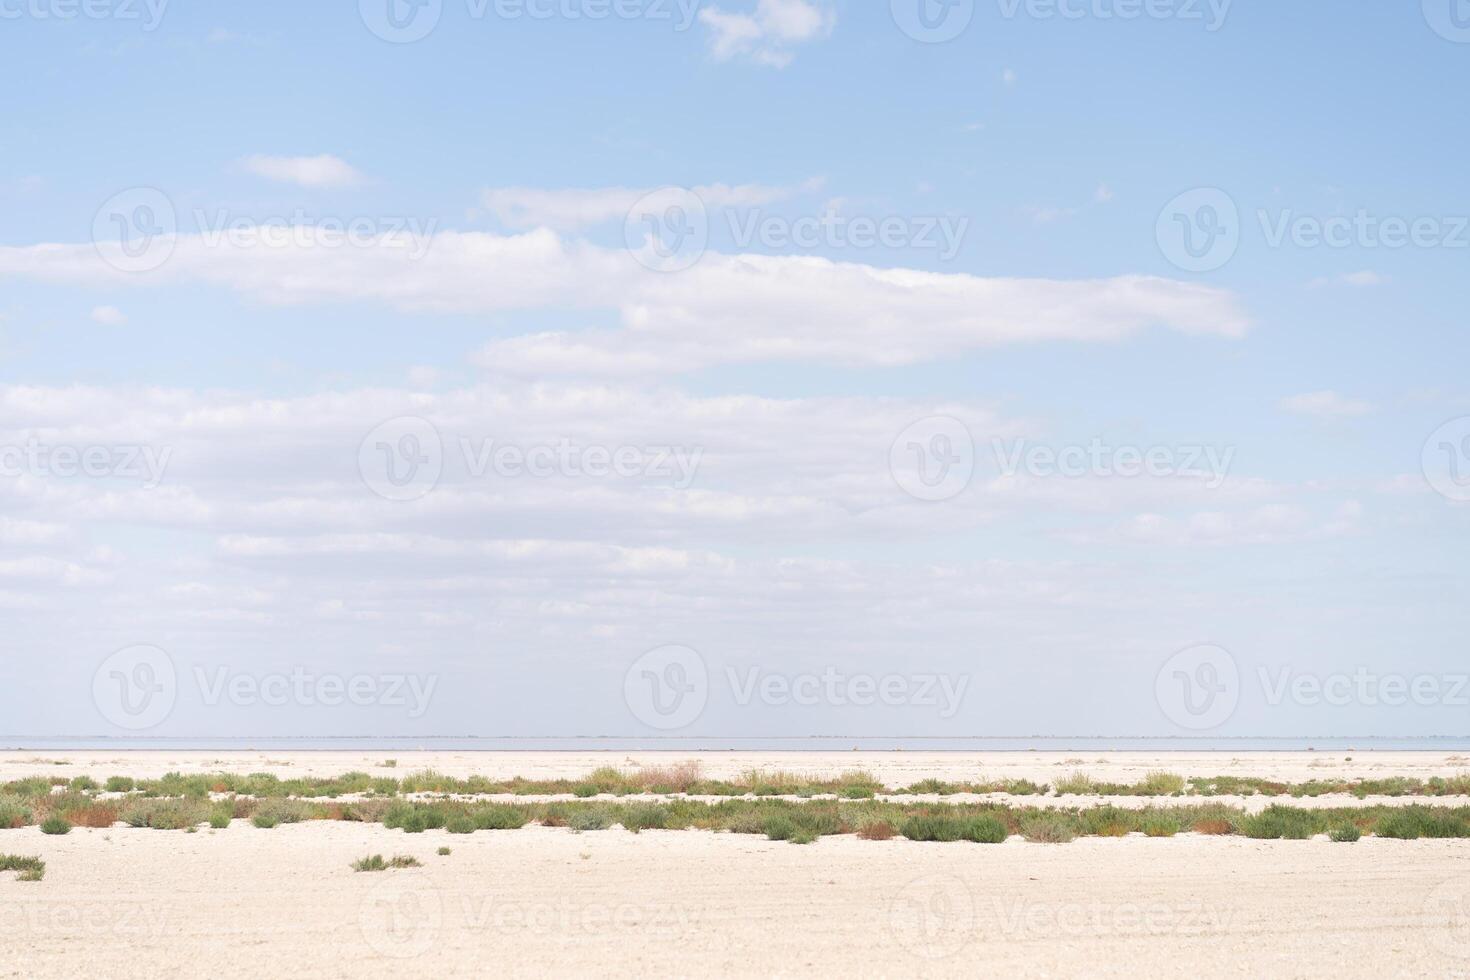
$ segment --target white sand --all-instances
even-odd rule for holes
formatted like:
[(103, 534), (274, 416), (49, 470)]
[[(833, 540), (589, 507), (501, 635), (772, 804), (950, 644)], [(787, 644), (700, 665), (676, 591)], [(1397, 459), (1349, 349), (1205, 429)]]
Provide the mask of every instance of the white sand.
[[(75, 830), (65, 837), (45, 837), (35, 828), (0, 832), (0, 852), (41, 856), (49, 863), (45, 881), (26, 884), (0, 873), (0, 978), (49, 978), (623, 976), (1437, 976), (1470, 974), (1470, 845), (1463, 841), (1256, 841), (1231, 837), (1084, 839), (1065, 845), (872, 842), (837, 836), (803, 846), (701, 831), (575, 834), (565, 829), (413, 835), (360, 824), (318, 822), (261, 830), (239, 821), (226, 831)], [(712, 777), (763, 767), (827, 774), (862, 766), (890, 784), (925, 778), (1050, 778), (1079, 769), (1098, 777), (1127, 782), (1157, 768), (1192, 776), (1222, 772), (1282, 779), (1452, 774), (1460, 762), (1440, 754), (1354, 753), (1353, 763), (1316, 753), (1174, 756), (1057, 754), (715, 754), (702, 755)], [(11, 753), (0, 759), (2, 778), (38, 773), (148, 776), (167, 771), (273, 771), (283, 775), (330, 775), (357, 768), (377, 772), (383, 753), (114, 753), (67, 754)], [(602, 764), (655, 764), (689, 758), (691, 754), (397, 753), (400, 772), (429, 767), (457, 775), (576, 776)], [(369, 853), (414, 855), (424, 868), (357, 874), (348, 864)]]
[[(1470, 850), (1463, 842), (1363, 840), (1354, 845), (1203, 837), (1086, 839), (1069, 844), (926, 844), (827, 838), (807, 847), (700, 831), (581, 834), (543, 827), (454, 837), (437, 831), (413, 836), (375, 826), (317, 822), (264, 831), (239, 822), (225, 831), (76, 830), (66, 837), (45, 837), (33, 828), (4, 834), (6, 851), (42, 855), (50, 864), (45, 882), (21, 883), (0, 875), (0, 977), (48, 978), (609, 976), (1425, 976), (1470, 970)], [(357, 874), (348, 863), (367, 853), (415, 855), (423, 869)]]
[[(1023, 779), (1047, 783), (1079, 770), (1101, 781), (1133, 782), (1158, 769), (1185, 776), (1232, 775), (1288, 780), (1375, 778), (1396, 775), (1424, 778), (1470, 772), (1470, 754), (1396, 751), (1288, 752), (995, 752), (973, 753), (909, 752), (424, 752), (384, 751), (199, 752), (166, 750), (137, 752), (103, 751), (74, 752), (26, 751), (0, 753), (0, 780), (43, 774), (156, 777), (168, 772), (271, 772), (286, 778), (330, 776), (356, 770), (389, 777), (429, 768), (457, 777), (479, 775), (491, 778), (576, 778), (600, 766), (629, 767), (667, 765), (697, 758), (710, 778), (731, 778), (753, 769), (835, 776), (846, 770), (863, 769), (889, 786), (909, 784), (928, 777), (952, 780)], [(380, 766), (390, 758), (398, 762), (396, 770)]]

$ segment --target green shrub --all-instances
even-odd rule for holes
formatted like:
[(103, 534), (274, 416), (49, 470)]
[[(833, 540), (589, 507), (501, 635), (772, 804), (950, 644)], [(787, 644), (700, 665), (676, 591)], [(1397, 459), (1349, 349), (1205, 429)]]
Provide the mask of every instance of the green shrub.
[(1000, 820), (991, 816), (975, 816), (962, 821), (961, 835), (963, 839), (979, 843), (986, 843), (991, 844), (1004, 842), (1009, 836), (1007, 826)]
[(607, 829), (614, 821), (608, 812), (600, 810), (578, 810), (571, 813), (567, 818), (568, 826), (575, 832), (599, 831)]
[(1246, 817), (1239, 824), (1241, 831), (1245, 836), (1257, 839), (1308, 839), (1316, 832), (1316, 817), (1308, 811), (1293, 809), (1273, 804), (1259, 814)]
[(934, 815), (922, 815), (912, 817), (905, 821), (901, 828), (901, 833), (909, 840), (950, 842), (959, 840), (962, 835), (964, 828), (960, 821), (946, 816)]
[(1154, 812), (1146, 815), (1142, 820), (1141, 829), (1146, 836), (1153, 837), (1171, 837), (1175, 835), (1182, 829), (1180, 821), (1173, 815), (1161, 812)]
[(1361, 831), (1356, 825), (1349, 823), (1344, 823), (1333, 828), (1330, 832), (1330, 837), (1333, 842), (1355, 842), (1359, 840), (1361, 836)]
[(40, 828), (43, 834), (52, 835), (66, 835), (72, 830), (72, 824), (59, 815), (53, 815), (48, 817), (41, 823)]
[(135, 787), (135, 781), (129, 777), (112, 776), (107, 779), (105, 785), (105, 791), (115, 793), (127, 793), (132, 791)]
[(7, 872), (18, 872), (18, 880), (25, 882), (39, 882), (44, 878), (46, 863), (38, 857), (26, 857), (0, 854), (0, 873)]
[(33, 810), (19, 798), (11, 796), (0, 797), (0, 830), (12, 829), (24, 826), (30, 823), (33, 815)]
[(1077, 836), (1078, 830), (1076, 823), (1064, 814), (1053, 811), (1035, 811), (1026, 815), (1021, 822), (1020, 831), (1027, 841), (1043, 843), (1064, 843), (1072, 841)]

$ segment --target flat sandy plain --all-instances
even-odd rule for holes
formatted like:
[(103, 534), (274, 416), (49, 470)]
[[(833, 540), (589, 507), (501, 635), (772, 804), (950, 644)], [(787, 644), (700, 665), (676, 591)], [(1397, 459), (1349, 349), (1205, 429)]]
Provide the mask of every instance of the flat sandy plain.
[[(33, 827), (0, 833), (0, 851), (44, 857), (46, 880), (28, 884), (0, 874), (0, 978), (636, 976), (1470, 976), (1470, 843), (1455, 840), (1257, 841), (1237, 837), (1083, 838), (1064, 846), (1011, 841), (992, 846), (828, 837), (806, 846), (701, 831), (573, 832), (553, 827), (453, 836), (434, 830), (419, 836), (353, 823), (315, 822), (262, 830), (240, 821), (226, 830), (191, 833), (114, 828), (47, 837)], [(1453, 775), (1467, 766), (1443, 753), (1334, 754), (944, 753), (697, 753), (715, 778), (758, 768), (829, 774), (862, 767), (892, 785), (924, 778), (1053, 778), (1076, 770), (1122, 783), (1154, 769), (1198, 776), (1221, 772), (1281, 779)], [(0, 779), (40, 773), (149, 776), (169, 771), (258, 771), (325, 776), (356, 769), (386, 774), (384, 753), (164, 753), (7, 753), (0, 757)], [(398, 773), (429, 767), (455, 775), (551, 777), (580, 775), (599, 765), (660, 764), (692, 757), (692, 753), (398, 753)], [(424, 867), (369, 874), (351, 872), (350, 862), (369, 853), (413, 855)]]

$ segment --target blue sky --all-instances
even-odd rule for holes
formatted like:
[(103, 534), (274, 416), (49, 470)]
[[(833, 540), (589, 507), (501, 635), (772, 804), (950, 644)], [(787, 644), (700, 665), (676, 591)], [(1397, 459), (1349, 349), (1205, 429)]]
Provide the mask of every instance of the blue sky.
[[(923, 43), (899, 28), (917, 5), (816, 0), (625, 3), (634, 16), (589, 18), (598, 4), (565, 0), (516, 17), (455, 0), (422, 8), (434, 29), (407, 44), (373, 34), (386, 3), (106, 4), (68, 20), (63, 0), (0, 3), (0, 77), (12, 93), (0, 122), (0, 447), (67, 446), (168, 461), (155, 481), (126, 472), (74, 476), (31, 461), (0, 476), (0, 603), (9, 625), (0, 701), (10, 734), (112, 734), (132, 728), (106, 700), (116, 650), (175, 679), (153, 734), (639, 734), (666, 729), (624, 688), (644, 654), (674, 645), (695, 652), (704, 708), (676, 734), (1456, 734), (1470, 712), (1455, 694), (1399, 706), (1359, 692), (1340, 705), (1270, 697), (1268, 676), (1431, 678), (1447, 693), (1463, 672), (1466, 576), (1456, 546), (1470, 525), (1470, 413), (1465, 91), (1470, 53), (1451, 0), (1396, 5), (1156, 3), (1160, 16), (1118, 17), (1126, 3), (956, 4), (969, 25), (947, 43)], [(216, 670), (257, 680), (292, 673), (436, 678), (433, 703), (414, 718), (381, 701), (349, 708), (205, 696)], [(946, 716), (926, 704), (742, 702), (730, 678), (748, 668), (782, 676), (967, 678), (963, 704)], [(636, 474), (473, 472), (462, 446), (487, 441), (641, 452)], [(1168, 473), (1002, 471), (1004, 446), (1160, 450)], [(659, 273), (627, 235), (692, 199), (710, 232), (692, 267)], [(370, 472), (380, 441), (402, 460), (405, 419), (426, 420), (440, 479), (406, 500)], [(1236, 673), (1222, 720), (1179, 709), (1165, 687), (1219, 665), (1221, 649)], [(959, 420), (973, 474), (941, 499), (903, 461), (941, 466), (938, 418)], [(141, 218), (168, 213), (178, 234), (142, 240), (158, 261), (128, 273), (101, 229)], [(1228, 248), (1191, 268), (1168, 229), (1208, 232), (1200, 201), (1225, 205)], [(1218, 479), (1187, 470), (1197, 448), (1230, 460)], [(687, 481), (656, 457), (681, 446), (700, 460)], [(887, 245), (853, 240), (863, 221), (897, 229)], [(345, 245), (322, 238), (332, 222), (365, 230)], [(1420, 235), (1402, 248), (1377, 244), (1398, 225)], [(284, 245), (261, 244), (260, 226), (296, 229)], [(821, 219), (828, 230), (808, 246), (787, 239)], [(1341, 248), (1312, 239), (1338, 220)]]

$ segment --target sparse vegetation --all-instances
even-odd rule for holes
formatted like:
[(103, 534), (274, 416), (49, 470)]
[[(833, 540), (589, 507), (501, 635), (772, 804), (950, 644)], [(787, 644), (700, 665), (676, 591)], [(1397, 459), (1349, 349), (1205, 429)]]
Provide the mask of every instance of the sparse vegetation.
[[(355, 872), (376, 872), (394, 869), (421, 867), (421, 863), (414, 857), (401, 855), (385, 860), (381, 854), (375, 854), (358, 860), (351, 865)], [(448, 853), (447, 849), (441, 849), (441, 853)]]
[(44, 820), (40, 825), (41, 833), (48, 835), (66, 835), (72, 830), (72, 824), (59, 815), (52, 815)]
[(45, 862), (38, 857), (24, 857), (13, 855), (0, 854), (0, 873), (9, 872), (17, 872), (17, 880), (25, 882), (38, 882), (43, 880), (46, 867)]

